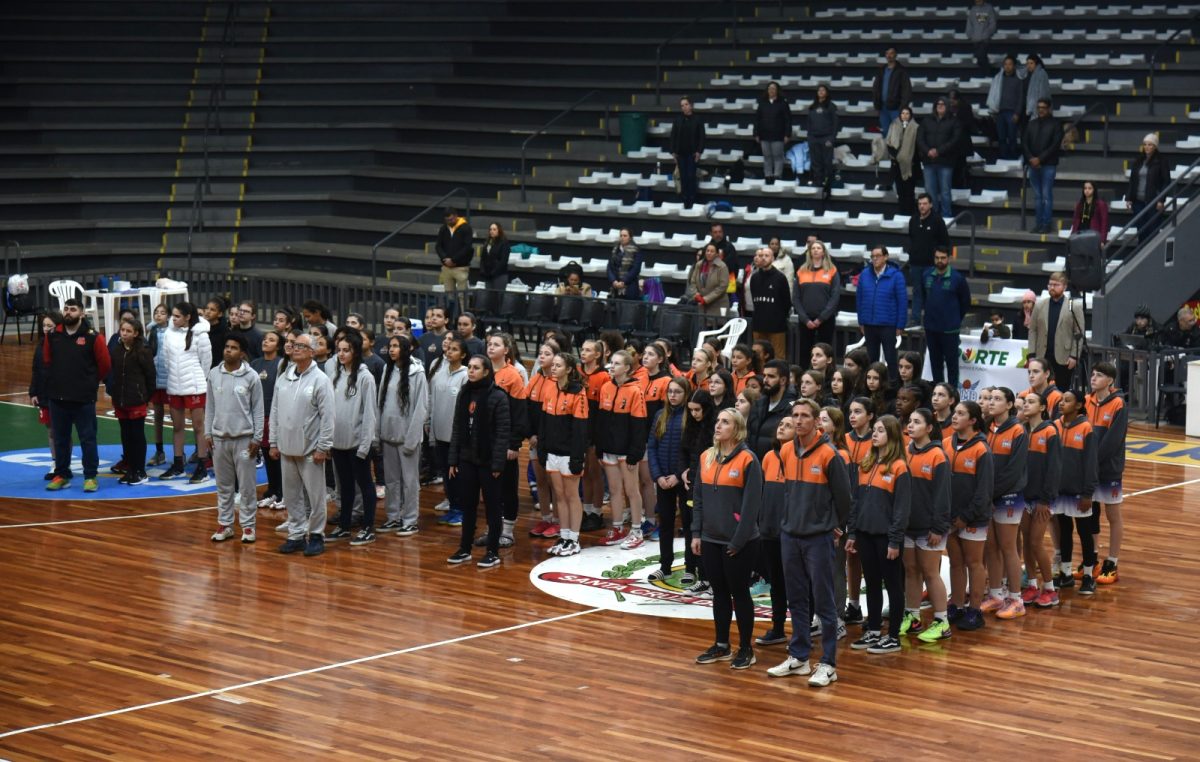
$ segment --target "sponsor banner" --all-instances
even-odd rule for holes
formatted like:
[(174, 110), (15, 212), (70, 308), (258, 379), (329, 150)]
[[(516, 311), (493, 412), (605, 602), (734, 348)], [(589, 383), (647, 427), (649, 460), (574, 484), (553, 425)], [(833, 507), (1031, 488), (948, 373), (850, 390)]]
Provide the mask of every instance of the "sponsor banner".
[[(960, 337), (959, 371), (960, 382), (959, 389), (960, 397), (964, 400), (977, 401), (980, 388), (991, 386), (1007, 387), (1017, 393), (1029, 387), (1028, 376), (1023, 366), (1028, 354), (1028, 343), (1024, 341), (993, 339), (983, 345), (977, 336), (964, 335)], [(923, 378), (932, 381), (932, 364), (926, 351)]]

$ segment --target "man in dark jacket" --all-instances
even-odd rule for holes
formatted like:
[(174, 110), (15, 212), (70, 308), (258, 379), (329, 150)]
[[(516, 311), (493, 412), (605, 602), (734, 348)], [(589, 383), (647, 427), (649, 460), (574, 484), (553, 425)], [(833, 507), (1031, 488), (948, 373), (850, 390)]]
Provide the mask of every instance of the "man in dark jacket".
[(881, 350), (889, 368), (889, 376), (894, 379), (898, 378), (898, 361), (896, 338), (902, 333), (907, 317), (907, 292), (904, 278), (899, 269), (889, 263), (889, 255), (885, 246), (875, 246), (871, 253), (871, 264), (863, 270), (859, 277), (855, 294), (858, 322), (865, 339), (865, 347), (872, 362), (879, 361)]
[(940, 97), (935, 101), (934, 112), (920, 126), (917, 138), (917, 147), (923, 166), (926, 192), (933, 198), (935, 212), (945, 218), (952, 218), (951, 188), (954, 167), (958, 153), (961, 149), (961, 130), (959, 122), (950, 114), (946, 98)]
[(913, 287), (912, 304), (912, 324), (921, 324), (924, 299), (923, 286), (928, 270), (934, 266), (934, 252), (939, 248), (944, 251), (950, 251), (950, 239), (944, 220), (940, 215), (934, 214), (932, 197), (927, 193), (922, 193), (917, 200), (918, 216), (909, 218), (909, 271), (908, 283)]
[(786, 352), (787, 323), (791, 310), (790, 285), (787, 277), (774, 266), (774, 255), (770, 248), (763, 247), (756, 252), (754, 260), (755, 268), (749, 279), (747, 296), (751, 307), (751, 327), (754, 340), (765, 339), (771, 342), (777, 356), (783, 356)]
[[(83, 307), (79, 299), (66, 300), (63, 311), (63, 323), (45, 336), (41, 350), (46, 371), (45, 393), (49, 399), (51, 426), (55, 444), (55, 476), (45, 487), (51, 491), (58, 491), (68, 486), (72, 477), (70, 466), (72, 455), (72, 427), (77, 432), (81, 446), (85, 493), (98, 490), (97, 474), (99, 463), (96, 434), (97, 426), (96, 406), (97, 386), (110, 370), (110, 357), (103, 335), (97, 334), (83, 322)], [(36, 406), (40, 400), (31, 400)]]
[(754, 137), (762, 152), (764, 160), (764, 174), (767, 184), (772, 184), (775, 179), (782, 177), (786, 144), (792, 138), (792, 116), (788, 100), (782, 96), (777, 82), (770, 82), (764, 95), (758, 103), (754, 127)]
[(702, 119), (694, 114), (692, 101), (689, 96), (683, 96), (680, 100), (681, 116), (673, 123), (669, 143), (669, 150), (676, 164), (679, 173), (681, 197), (684, 204), (690, 206), (695, 202), (697, 193), (696, 167), (701, 155), (704, 151), (705, 129)]
[(1030, 121), (1025, 131), (1023, 141), (1023, 151), (1034, 196), (1035, 222), (1031, 232), (1043, 234), (1052, 232), (1053, 200), (1053, 188), (1063, 135), (1061, 126), (1051, 113), (1051, 102), (1046, 99), (1039, 99), (1037, 106), (1037, 117)]
[(957, 389), (959, 379), (958, 367), (960, 334), (963, 317), (970, 308), (971, 300), (969, 285), (963, 275), (949, 266), (949, 253), (947, 248), (939, 248), (934, 255), (934, 268), (925, 272), (922, 284), (926, 297), (924, 324), (933, 380), (937, 382), (945, 381)]
[(778, 358), (767, 362), (762, 375), (762, 396), (753, 404), (747, 426), (747, 444), (760, 459), (773, 448), (776, 436), (776, 430), (783, 417), (791, 415), (791, 400), (793, 396), (789, 388), (789, 370), (787, 362)]
[(911, 103), (912, 97), (912, 84), (907, 70), (897, 59), (897, 50), (890, 46), (885, 52), (886, 63), (877, 74), (872, 86), (873, 103), (880, 116), (880, 126), (882, 133), (886, 135), (891, 122), (899, 116), (899, 112), (902, 107)]
[(473, 231), (467, 220), (454, 209), (447, 209), (444, 218), (444, 226), (439, 230), (436, 246), (436, 251), (442, 266), (439, 281), (451, 295), (459, 291), (466, 291), (469, 287), (469, 267), (474, 254), (473, 239)]

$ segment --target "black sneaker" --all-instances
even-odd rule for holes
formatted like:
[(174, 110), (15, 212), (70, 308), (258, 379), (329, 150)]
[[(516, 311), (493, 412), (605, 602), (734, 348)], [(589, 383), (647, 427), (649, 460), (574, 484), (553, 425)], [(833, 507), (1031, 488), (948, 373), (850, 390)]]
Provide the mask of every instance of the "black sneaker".
[(1093, 577), (1089, 575), (1085, 575), (1080, 582), (1078, 593), (1081, 595), (1085, 595), (1090, 596), (1096, 594), (1096, 583)]
[(736, 670), (742, 670), (747, 669), (756, 663), (756, 657), (752, 648), (747, 647), (745, 648), (740, 648), (730, 664), (730, 668)]
[(488, 536), (486, 532), (485, 532), (479, 536), (475, 539), (473, 543), (474, 547), (485, 547), (487, 543)]
[(127, 465), (124, 459), (122, 459), (109, 468), (110, 474), (125, 474), (127, 471)]
[(121, 481), (131, 486), (141, 485), (149, 482), (149, 475), (144, 471), (140, 471), (136, 473), (126, 474)]
[(877, 644), (880, 640), (880, 633), (875, 631), (864, 630), (863, 634), (855, 641), (851, 645), (852, 650), (865, 650)]
[(863, 620), (863, 616), (860, 607), (857, 603), (849, 602), (846, 607), (845, 614), (842, 619), (847, 625), (856, 624), (861, 624)]
[(360, 530), (350, 541), (350, 546), (360, 546), (374, 543), (376, 539), (375, 531), (368, 527)]
[(289, 554), (305, 550), (306, 544), (304, 539), (300, 538), (301, 539), (290, 539), (286, 541), (278, 547), (278, 551), (283, 554)]
[(419, 531), (419, 526), (415, 524), (408, 525), (404, 525), (398, 528), (395, 532), (397, 536), (411, 536), (417, 534)]
[(183, 466), (173, 463), (158, 477), (161, 480), (168, 480), (177, 478), (184, 475), (185, 473)]
[(732, 659), (732, 653), (730, 647), (715, 644), (694, 659), (697, 664), (706, 664), (721, 661), (728, 661)]
[(877, 642), (866, 649), (869, 654), (886, 654), (898, 652), (902, 649), (900, 642), (889, 634), (879, 638)]
[(782, 628), (773, 628), (755, 639), (755, 645), (765, 646), (774, 645), (788, 642), (788, 638)]
[(957, 625), (960, 630), (967, 631), (971, 631), (980, 629), (985, 626), (985, 620), (982, 611), (977, 608), (967, 607)]
[(477, 562), (477, 568), (482, 569), (488, 569), (500, 565), (501, 561), (500, 556), (490, 552)]
[(328, 541), (338, 541), (351, 538), (352, 534), (349, 530), (338, 527), (327, 532), (325, 536)]
[(953, 624), (957, 624), (963, 617), (967, 611), (967, 607), (960, 607), (952, 603), (948, 603), (947, 621)]
[(208, 478), (208, 472), (204, 465), (199, 464), (189, 479), (189, 483), (194, 484), (200, 484)]
[(51, 481), (56, 475), (56, 471), (52, 470), (44, 474), (44, 481)]
[(471, 557), (471, 552), (460, 549), (447, 559), (447, 563), (455, 565), (459, 565), (470, 561)]
[(394, 520), (388, 520), (383, 523), (376, 531), (381, 534), (392, 533), (400, 529), (402, 525), (400, 521)]
[(166, 463), (165, 451), (159, 450), (147, 461), (147, 465), (154, 466), (162, 465)]
[(323, 535), (314, 533), (309, 535), (308, 541), (302, 554), (307, 557), (317, 556), (323, 553), (325, 549), (324, 544), (324, 539)]
[(586, 532), (595, 531), (604, 528), (604, 522), (600, 513), (585, 513), (581, 523), (580, 532)]

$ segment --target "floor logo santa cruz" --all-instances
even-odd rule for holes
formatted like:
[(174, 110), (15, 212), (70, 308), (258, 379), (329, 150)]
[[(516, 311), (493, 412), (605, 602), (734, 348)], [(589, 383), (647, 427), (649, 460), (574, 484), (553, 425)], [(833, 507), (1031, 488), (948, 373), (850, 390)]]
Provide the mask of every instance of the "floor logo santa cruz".
[[(74, 450), (71, 467), (74, 477), (68, 487), (58, 492), (47, 491), (44, 475), (53, 468), (53, 461), (47, 448), (8, 451), (0, 454), (0, 497), (15, 498), (26, 500), (110, 500), (149, 499), (185, 495), (215, 493), (215, 483), (211, 476), (197, 484), (191, 484), (189, 478), (195, 466), (188, 466), (188, 473), (176, 479), (161, 481), (157, 478), (167, 466), (149, 468), (150, 482), (132, 487), (118, 483), (120, 476), (109, 473), (109, 468), (121, 458), (121, 445), (99, 445), (99, 491), (92, 493), (83, 492), (83, 473), (78, 446)], [(265, 469), (259, 468), (257, 483), (265, 483)]]
[[(655, 542), (633, 551), (603, 546), (587, 548), (577, 555), (563, 558), (553, 557), (532, 568), (530, 578), (535, 587), (550, 595), (586, 606), (652, 616), (712, 620), (712, 598), (691, 595), (683, 587), (680, 578), (684, 570), (684, 548), (682, 539), (675, 539), (672, 575), (660, 582), (652, 582), (646, 577), (660, 566), (660, 555)], [(763, 582), (754, 588), (757, 619), (771, 621), (769, 588)]]

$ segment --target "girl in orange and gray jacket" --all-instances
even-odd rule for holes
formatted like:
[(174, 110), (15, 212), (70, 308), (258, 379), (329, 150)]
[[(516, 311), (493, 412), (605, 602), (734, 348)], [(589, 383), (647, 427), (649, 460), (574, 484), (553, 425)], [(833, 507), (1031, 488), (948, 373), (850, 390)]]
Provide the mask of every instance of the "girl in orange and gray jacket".
[(1072, 569), (1073, 533), (1077, 528), (1080, 538), (1083, 566), (1090, 584), (1079, 592), (1089, 595), (1094, 594), (1095, 584), (1092, 572), (1098, 560), (1093, 529), (1097, 525), (1092, 498), (1098, 482), (1098, 442), (1092, 425), (1085, 412), (1085, 393), (1081, 390), (1066, 390), (1060, 401), (1060, 416), (1056, 423), (1062, 446), (1062, 461), (1058, 497), (1054, 506), (1059, 528), (1060, 572), (1055, 581), (1058, 588), (1073, 588), (1076, 584)]
[(558, 543), (548, 551), (553, 555), (573, 555), (580, 552), (579, 537), (583, 511), (578, 482), (583, 473), (588, 431), (588, 399), (576, 358), (571, 354), (560, 352), (555, 354), (551, 364), (550, 380), (543, 398), (538, 435), (538, 457), (549, 478), (554, 494), (554, 501), (562, 523)]
[[(950, 560), (951, 595), (948, 614), (950, 622), (965, 630), (974, 630), (983, 626), (984, 620), (979, 608), (987, 581), (984, 552), (992, 510), (993, 470), (991, 453), (982, 430), (985, 425), (983, 412), (979, 404), (973, 401), (964, 401), (955, 406), (951, 419), (953, 433), (944, 443), (951, 466), (951, 530), (947, 547)], [(970, 601), (966, 601), (968, 574), (970, 578)]]
[[(700, 456), (700, 472), (694, 499), (692, 534), (693, 551), (700, 554), (712, 588), (715, 644), (695, 659), (699, 664), (732, 659), (731, 669), (746, 669), (756, 662), (752, 645), (755, 611), (749, 588), (759, 540), (758, 513), (762, 497), (762, 471), (755, 454), (745, 445), (746, 425), (744, 418), (734, 409), (725, 409), (718, 414), (712, 446)], [(729, 637), (731, 620), (735, 612), (739, 631), (739, 647), (736, 655), (732, 654)]]

